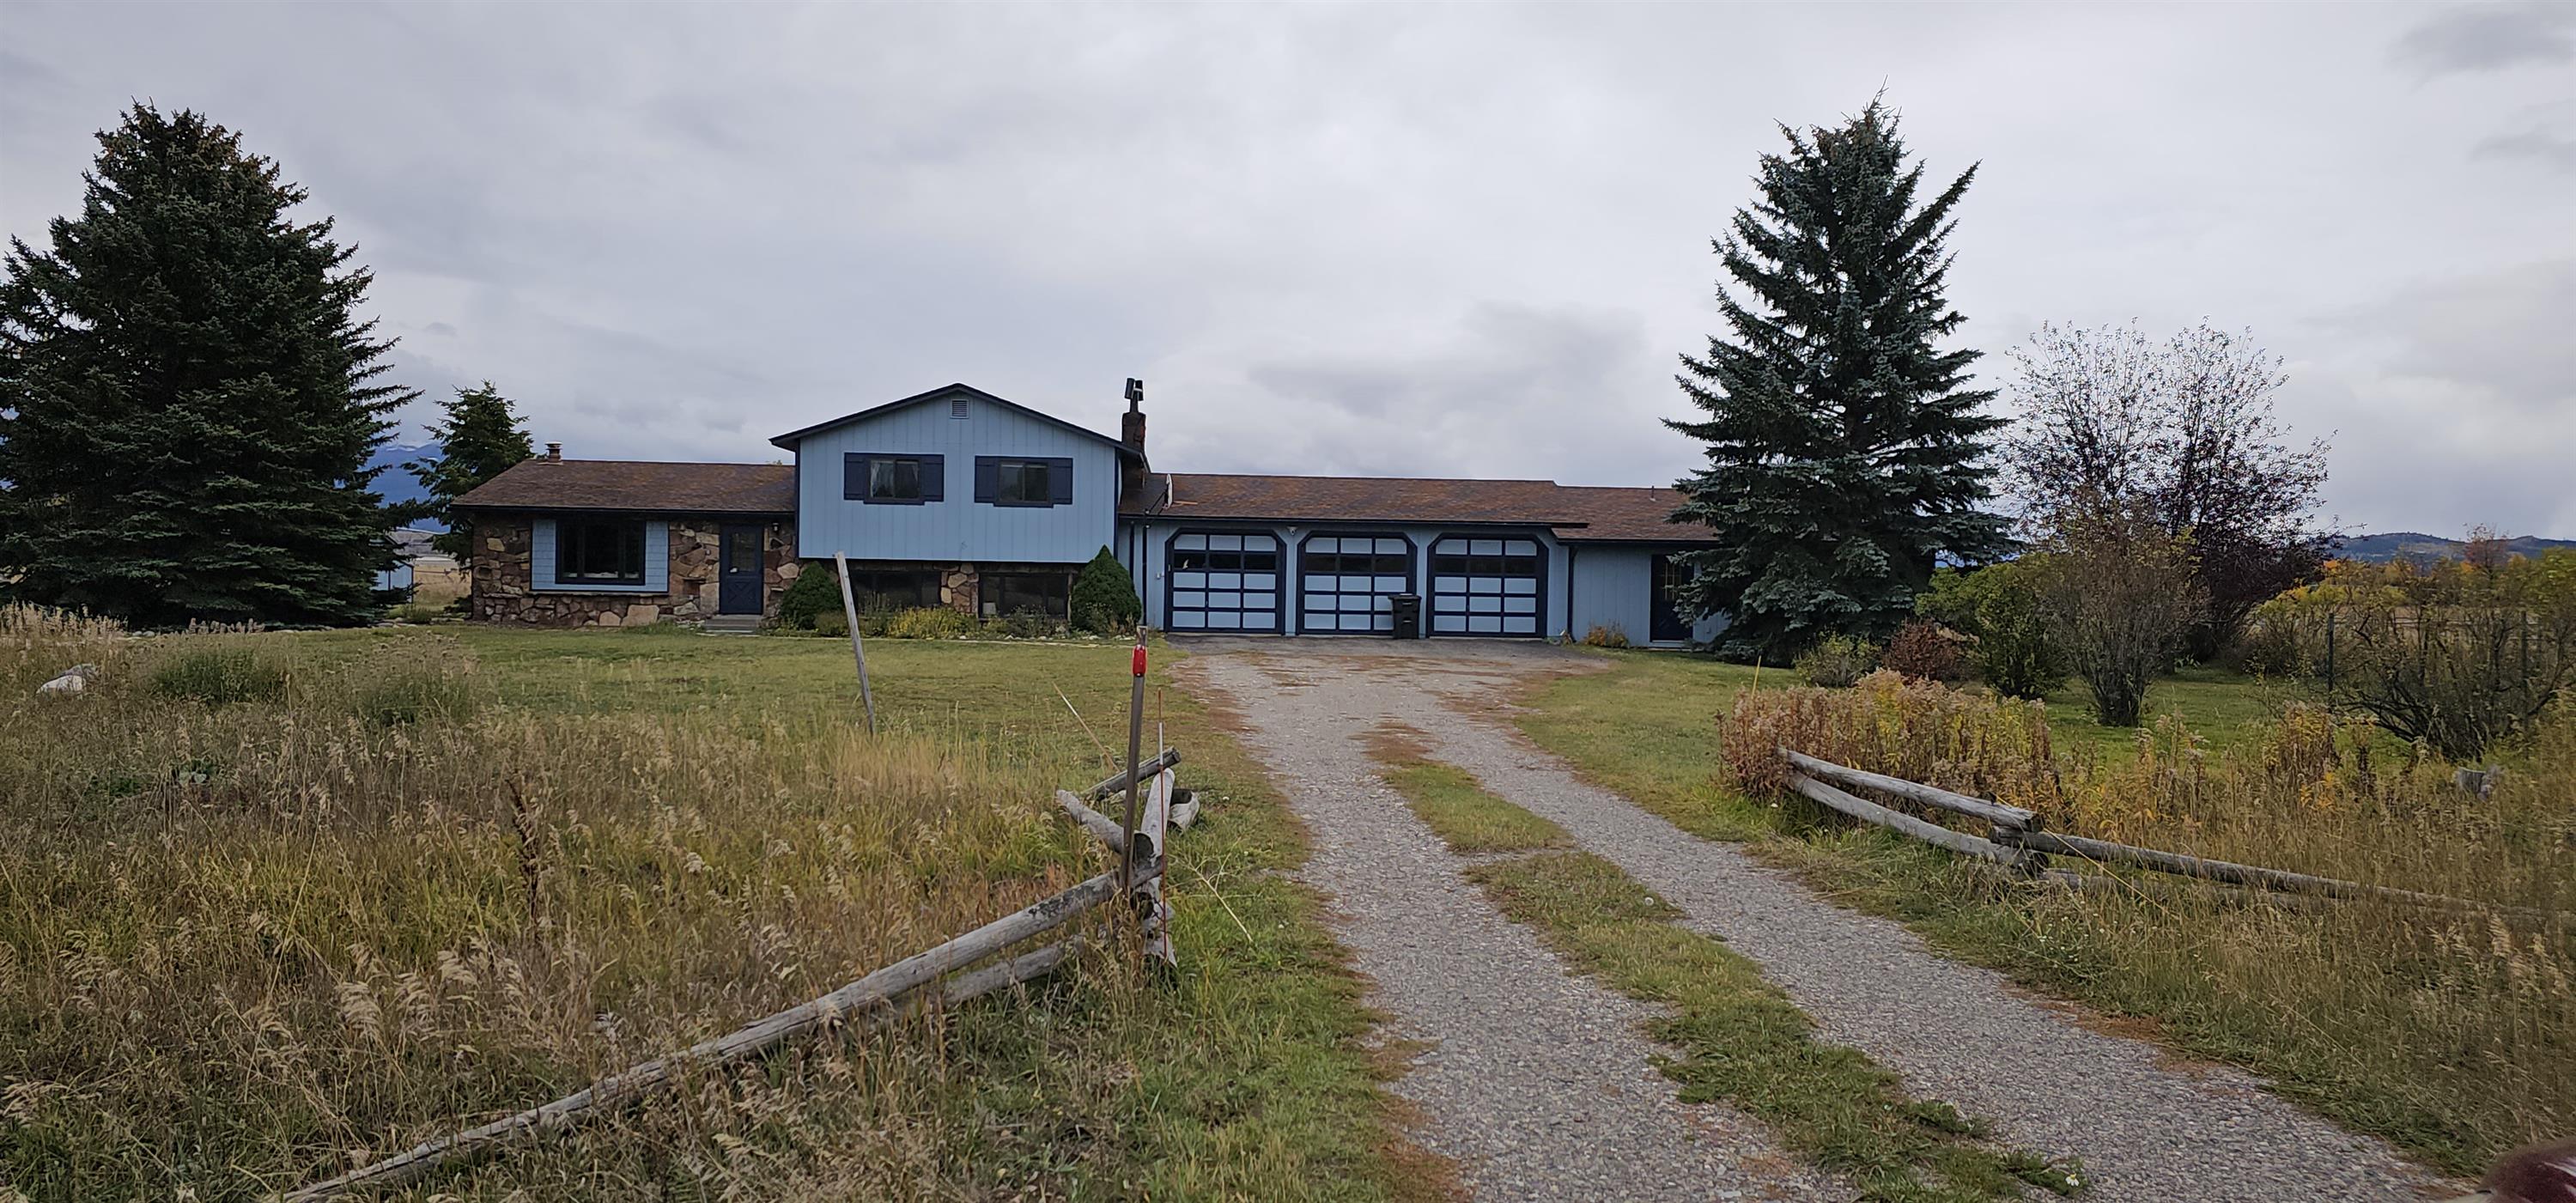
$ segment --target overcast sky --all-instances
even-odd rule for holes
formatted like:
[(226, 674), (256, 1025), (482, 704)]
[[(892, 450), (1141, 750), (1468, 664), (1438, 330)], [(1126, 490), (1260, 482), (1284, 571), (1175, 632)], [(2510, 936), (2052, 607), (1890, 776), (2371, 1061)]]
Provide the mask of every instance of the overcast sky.
[(1671, 375), (1714, 329), (1712, 236), (1747, 195), (1755, 157), (1780, 145), (1775, 123), (1830, 123), (1883, 88), (1934, 174), (1983, 165), (1961, 211), (1953, 294), (1969, 345), (2000, 352), (2044, 320), (2247, 327), (2289, 361), (2281, 412), (2300, 433), (2332, 436), (2330, 510), (2348, 530), (2576, 532), (2576, 5), (2016, 7), (682, 7), (38, 6), (0, 5), (0, 226), (29, 240), (79, 203), (80, 173), (129, 98), (206, 111), (283, 165), (378, 273), (370, 304), (400, 342), (397, 377), (433, 396), (487, 376), (522, 404), (537, 435), (585, 458), (772, 460), (769, 435), (957, 379), (1112, 433), (1123, 377), (1146, 378), (1154, 460), (1165, 470), (1545, 477), (1580, 484), (1666, 484), (1696, 463), (1694, 446), (1656, 421), (1688, 413)]

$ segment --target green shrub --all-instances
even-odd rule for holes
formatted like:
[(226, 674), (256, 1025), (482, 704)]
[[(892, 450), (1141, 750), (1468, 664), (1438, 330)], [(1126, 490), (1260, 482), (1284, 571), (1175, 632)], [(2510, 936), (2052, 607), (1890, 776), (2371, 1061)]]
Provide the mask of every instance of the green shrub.
[(2310, 670), (2301, 647), (2295, 617), (2283, 601), (2277, 598), (2256, 608), (2250, 616), (2244, 629), (2226, 655), (2229, 666), (2246, 673), (2267, 678), (2291, 678), (2305, 675)]
[(1070, 610), (1075, 628), (1099, 634), (1116, 634), (1129, 630), (1142, 616), (1142, 606), (1134, 590), (1127, 569), (1118, 562), (1109, 548), (1104, 546), (1083, 567), (1072, 586)]
[(2071, 510), (2060, 517), (2037, 567), (2039, 611), (2053, 641), (2092, 694), (2096, 721), (2106, 727), (2137, 727), (2152, 682), (2171, 671), (2188, 634), (2207, 612), (2207, 596), (2198, 580), (2198, 558), (2189, 537), (2168, 534), (2155, 514), (2135, 505), (2105, 505)]
[(1836, 634), (1827, 636), (1796, 659), (1795, 668), (1809, 684), (1829, 688), (1842, 688), (1854, 685), (1873, 668), (1878, 650), (1874, 645), (1852, 636)]
[[(779, 626), (797, 629), (814, 629), (820, 615), (827, 613), (840, 617), (842, 604), (837, 573), (832, 565), (819, 561), (806, 561), (798, 575), (781, 595), (776, 620)], [(842, 633), (846, 635), (846, 619), (844, 625)]]
[(284, 667), (264, 658), (248, 647), (218, 647), (183, 650), (164, 661), (154, 672), (150, 687), (163, 696), (214, 705), (253, 701), (274, 703), (284, 701), (289, 677)]
[(2039, 556), (1971, 570), (1943, 569), (1935, 572), (1929, 588), (1917, 597), (1917, 614), (1971, 637), (1968, 659), (1979, 678), (2001, 695), (2037, 699), (2065, 684), (2068, 674), (2066, 656), (2049, 631), (2039, 605), (2039, 573), (2045, 561)]
[(971, 617), (955, 609), (943, 607), (921, 607), (896, 611), (887, 620), (884, 636), (889, 638), (934, 639), (960, 638), (974, 632), (977, 624)]
[[(848, 621), (843, 611), (837, 608), (814, 614), (809, 628), (815, 635), (834, 638), (846, 638), (849, 633)], [(863, 628), (863, 635), (867, 633)]]
[(1606, 648), (1628, 648), (1631, 642), (1622, 625), (1617, 623), (1594, 624), (1585, 634), (1582, 641), (1585, 645)]

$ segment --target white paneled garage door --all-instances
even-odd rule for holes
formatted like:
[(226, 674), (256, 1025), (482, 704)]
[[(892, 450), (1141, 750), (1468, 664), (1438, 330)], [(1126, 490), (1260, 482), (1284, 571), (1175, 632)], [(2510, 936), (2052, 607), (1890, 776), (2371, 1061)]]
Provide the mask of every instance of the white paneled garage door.
[(1401, 536), (1344, 534), (1311, 536), (1300, 546), (1299, 561), (1301, 633), (1392, 633), (1392, 596), (1412, 589), (1411, 543)]
[(1280, 540), (1266, 533), (1185, 532), (1174, 536), (1167, 555), (1166, 629), (1178, 631), (1280, 631)]
[(1532, 637), (1542, 635), (1545, 561), (1540, 544), (1530, 539), (1445, 536), (1436, 541), (1431, 552), (1431, 590), (1427, 608), (1430, 634)]

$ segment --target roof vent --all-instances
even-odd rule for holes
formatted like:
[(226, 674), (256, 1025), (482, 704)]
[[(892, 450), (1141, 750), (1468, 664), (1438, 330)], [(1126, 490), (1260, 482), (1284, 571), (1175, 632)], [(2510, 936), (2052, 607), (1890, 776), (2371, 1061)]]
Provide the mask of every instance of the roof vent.
[(952, 419), (965, 419), (970, 416), (971, 404), (969, 397), (959, 396), (951, 400), (950, 415)]

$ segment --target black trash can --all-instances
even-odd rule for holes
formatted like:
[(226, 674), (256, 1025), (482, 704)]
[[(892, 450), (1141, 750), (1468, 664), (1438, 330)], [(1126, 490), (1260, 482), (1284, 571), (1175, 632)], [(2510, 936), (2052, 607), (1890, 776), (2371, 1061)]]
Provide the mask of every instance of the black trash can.
[(1391, 597), (1393, 624), (1392, 637), (1399, 640), (1421, 639), (1422, 635), (1422, 597), (1412, 593), (1400, 593)]

